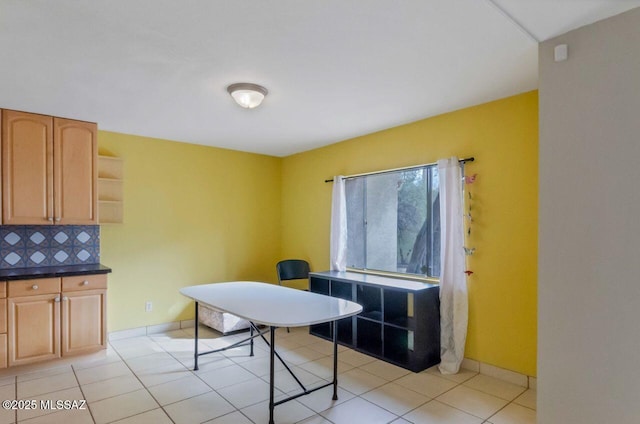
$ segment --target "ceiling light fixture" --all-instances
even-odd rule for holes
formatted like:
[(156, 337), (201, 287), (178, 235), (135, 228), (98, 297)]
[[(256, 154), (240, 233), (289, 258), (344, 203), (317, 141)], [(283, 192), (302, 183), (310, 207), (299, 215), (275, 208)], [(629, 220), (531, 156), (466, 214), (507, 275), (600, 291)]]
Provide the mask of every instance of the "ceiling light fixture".
[(259, 85), (251, 83), (235, 83), (227, 87), (227, 91), (231, 95), (238, 105), (244, 108), (251, 109), (258, 107), (262, 102), (268, 91), (267, 89)]

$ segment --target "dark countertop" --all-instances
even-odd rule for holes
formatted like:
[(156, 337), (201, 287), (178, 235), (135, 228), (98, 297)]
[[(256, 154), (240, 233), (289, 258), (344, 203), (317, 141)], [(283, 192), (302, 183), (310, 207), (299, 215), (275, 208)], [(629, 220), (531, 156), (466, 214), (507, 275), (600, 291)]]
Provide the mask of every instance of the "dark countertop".
[(111, 269), (101, 264), (87, 264), (85, 265), (51, 266), (47, 267), (22, 268), (6, 269), (0, 269), (0, 281), (21, 280), (39, 278), (49, 278), (80, 275), (99, 274), (111, 273)]

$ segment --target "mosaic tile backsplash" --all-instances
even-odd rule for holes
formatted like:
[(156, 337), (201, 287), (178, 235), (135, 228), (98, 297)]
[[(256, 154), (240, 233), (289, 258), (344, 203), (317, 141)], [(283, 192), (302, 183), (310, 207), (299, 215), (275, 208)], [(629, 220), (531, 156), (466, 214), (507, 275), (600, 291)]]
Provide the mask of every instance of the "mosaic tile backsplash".
[(53, 226), (49, 225), (39, 226), (12, 226), (0, 226), (0, 269), (71, 265), (99, 263), (100, 257), (100, 227), (96, 225), (80, 226)]

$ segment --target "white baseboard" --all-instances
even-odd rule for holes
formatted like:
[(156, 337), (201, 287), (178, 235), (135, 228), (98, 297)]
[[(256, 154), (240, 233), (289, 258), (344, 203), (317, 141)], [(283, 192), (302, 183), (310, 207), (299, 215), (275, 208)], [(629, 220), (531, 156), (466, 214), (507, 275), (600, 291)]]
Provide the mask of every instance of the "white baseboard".
[(185, 320), (153, 325), (129, 329), (110, 332), (108, 335), (108, 340), (111, 341), (154, 334), (181, 329), (194, 327), (195, 320), (191, 319), (192, 320)]

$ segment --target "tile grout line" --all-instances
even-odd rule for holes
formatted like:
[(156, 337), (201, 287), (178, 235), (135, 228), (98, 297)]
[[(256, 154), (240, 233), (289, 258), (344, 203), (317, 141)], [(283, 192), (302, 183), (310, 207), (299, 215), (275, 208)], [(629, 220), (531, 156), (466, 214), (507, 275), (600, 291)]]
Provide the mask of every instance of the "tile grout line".
[(506, 407), (512, 403), (513, 402), (509, 402), (493, 414), (484, 420), (487, 421), (488, 421), (495, 416), (501, 411), (505, 409)]
[[(465, 383), (479, 375), (485, 375), (475, 371), (475, 376), (461, 382), (458, 382), (441, 377), (434, 374), (427, 373), (436, 377), (444, 379), (457, 384), (455, 386), (441, 393), (437, 396), (432, 398), (428, 401), (407, 412), (399, 417), (401, 418), (413, 411), (435, 400), (447, 406), (474, 417), (484, 420), (483, 423), (487, 422), (491, 418), (511, 404), (516, 402), (514, 401), (525, 392), (533, 389), (526, 388), (519, 394), (515, 398), (511, 400), (504, 399), (491, 393), (476, 389), (465, 385)], [(508, 402), (505, 405), (492, 414), (489, 418), (483, 418), (437, 399), (441, 396), (461, 386), (462, 386), (486, 395), (489, 395)], [(425, 395), (410, 388), (400, 385), (404, 388), (419, 394)], [(515, 403), (517, 405), (522, 406), (530, 410), (535, 411), (537, 410)], [(404, 377), (400, 377), (388, 382), (394, 382)], [(372, 389), (362, 394), (368, 393), (376, 389)], [(497, 378), (497, 380), (504, 381)]]
[[(398, 415), (391, 411), (385, 408), (380, 406), (384, 410), (396, 416), (395, 420), (404, 416), (428, 403), (432, 402), (433, 400), (437, 400), (437, 397), (441, 396), (446, 393), (459, 387), (464, 385), (464, 383), (468, 381), (474, 377), (481, 374), (475, 372), (474, 376), (462, 382), (458, 382), (444, 378), (446, 380), (456, 384), (454, 387), (441, 393), (436, 397), (432, 398), (412, 409), (406, 412), (402, 415)], [(394, 383), (405, 376), (401, 376), (391, 380), (386, 380), (386, 382), (380, 386), (373, 388), (372, 389), (362, 393), (360, 395), (356, 395), (343, 388), (342, 389), (354, 395), (354, 399), (355, 397), (363, 399), (361, 400), (374, 404), (361, 396), (365, 394), (373, 391), (386, 384)], [(191, 374), (195, 376), (212, 390), (218, 394), (233, 406), (233, 404), (221, 394), (217, 392), (217, 390), (212, 387), (203, 380), (201, 379), (199, 375), (195, 373), (187, 367), (185, 366), (186, 369), (190, 371)], [(250, 370), (242, 366), (242, 362), (237, 362), (232, 359), (234, 358), (227, 357), (223, 354), (225, 358), (233, 362), (233, 365), (237, 365), (244, 369), (263, 381), (265, 380), (262, 377), (257, 375)], [(368, 363), (355, 367), (348, 371), (355, 370), (359, 370), (368, 374), (376, 376), (376, 375), (366, 370), (361, 368), (363, 366), (369, 364)], [(509, 404), (514, 403), (515, 398), (514, 400), (508, 401), (508, 403), (482, 422), (488, 422), (488, 419), (494, 416), (503, 409), (507, 407)], [(445, 403), (444, 404), (452, 408), (460, 411), (471, 416), (478, 418), (483, 419), (482, 417), (476, 416), (468, 412)], [(165, 352), (182, 364), (184, 366), (185, 364), (183, 363), (170, 352), (166, 350), (163, 346), (160, 345), (164, 352)], [(500, 398), (496, 396), (486, 392), (468, 387), (470, 389), (477, 391), (481, 393), (490, 395), (500, 399)], [(314, 411), (315, 415), (319, 415), (326, 419), (321, 413), (332, 408), (331, 407), (319, 412)], [(401, 386), (404, 388), (418, 394), (422, 395), (426, 397), (425, 395), (421, 393), (407, 387)], [(234, 410), (242, 414), (245, 418), (247, 416), (239, 409), (234, 406)], [(305, 369), (305, 371), (323, 380), (323, 378)], [(183, 399), (179, 401), (173, 402), (175, 403), (198, 396), (198, 394), (189, 398)], [(261, 402), (255, 402), (257, 403), (246, 406), (246, 407), (250, 407)], [(233, 411), (229, 413), (222, 416), (228, 415), (234, 412)], [(437, 376), (432, 374), (434, 377), (443, 378)], [(323, 357), (328, 357), (328, 355), (324, 355)], [(143, 383), (143, 387), (148, 390), (144, 385)], [(284, 392), (282, 393), (286, 394), (289, 392)], [(322, 359), (322, 358), (318, 358), (315, 360)], [(309, 362), (314, 362), (312, 361), (306, 361)], [(224, 366), (220, 368), (225, 368)], [(229, 386), (224, 386), (227, 387)], [(526, 392), (526, 387), (525, 390)], [(155, 401), (155, 396), (154, 399)], [(442, 401), (437, 401), (440, 402)], [(527, 408), (530, 409), (532, 408)], [(138, 415), (140, 414), (135, 414)]]
[[(433, 401), (437, 399), (435, 397), (431, 397), (407, 387), (400, 385), (402, 387), (412, 392), (430, 398), (427, 401), (415, 407), (401, 415), (397, 415), (397, 417), (405, 420), (405, 421), (409, 421), (403, 417), (406, 415)], [(438, 395), (439, 396), (452, 390), (461, 385), (463, 383), (452, 382), (457, 384), (453, 387)], [(392, 383), (399, 384), (394, 382), (406, 376), (405, 374), (405, 376), (397, 377), (396, 379), (388, 381), (386, 384)], [(361, 394), (356, 397), (361, 397), (361, 395), (364, 394), (369, 393), (378, 388), (374, 388), (374, 389), (368, 391)], [(383, 407), (379, 405), (375, 405), (383, 409), (388, 410)], [(410, 375), (412, 374), (408, 374), (406, 375)], [(452, 380), (448, 380), (446, 381), (450, 381)], [(363, 398), (363, 400), (367, 400), (365, 399)]]
[[(172, 423), (175, 424), (175, 422), (172, 417), (168, 414), (164, 408), (153, 395), (149, 390), (147, 386), (141, 381), (137, 374), (130, 366), (117, 350), (117, 349), (111, 346), (113, 350), (120, 359), (142, 386), (143, 388), (151, 397), (157, 404), (159, 407)], [(128, 417), (124, 417), (119, 419), (129, 418), (149, 412), (150, 411), (143, 411)], [(150, 340), (154, 343), (164, 350), (159, 344), (152, 340)], [(131, 391), (127, 393), (132, 393)]]
[[(366, 402), (379, 407), (387, 411), (395, 416), (394, 420), (400, 419), (414, 411), (435, 400), (453, 409), (477, 418), (484, 420), (483, 423), (489, 423), (491, 418), (494, 417), (510, 405), (514, 404), (536, 413), (536, 409), (515, 402), (516, 400), (528, 390), (534, 390), (529, 387), (522, 387), (523, 391), (510, 400), (503, 398), (485, 390), (477, 389), (467, 385), (468, 382), (480, 375), (486, 375), (481, 373), (469, 370), (473, 372), (472, 376), (462, 381), (457, 381), (440, 376), (432, 372), (424, 371), (423, 373), (448, 381), (455, 385), (451, 388), (440, 393), (435, 397), (431, 398), (420, 392), (408, 387), (401, 385), (404, 389), (428, 398), (425, 402), (399, 415), (389, 410), (366, 399), (363, 396), (391, 383), (398, 384), (397, 381), (411, 374), (401, 375), (390, 379), (384, 378), (376, 373), (363, 368), (375, 361), (375, 359), (370, 362), (361, 364), (341, 373), (343, 374), (355, 370), (377, 377), (385, 382), (380, 385), (369, 389), (364, 392), (357, 395), (352, 393), (340, 386), (341, 390), (343, 390)], [(500, 399), (507, 402), (504, 406), (500, 408), (487, 418), (485, 419), (469, 412), (441, 401), (438, 398), (460, 387), (462, 386), (471, 390)], [(229, 415), (237, 411), (243, 416), (252, 421), (241, 409), (237, 407), (208, 383), (201, 378), (201, 373), (197, 374), (188, 367), (188, 358), (179, 359), (176, 355), (181, 352), (172, 349), (171, 343), (162, 343), (163, 339), (156, 340), (153, 336), (146, 335), (140, 337), (149, 341), (161, 351), (174, 360), (191, 375), (196, 377), (200, 381), (214, 393), (218, 395), (232, 406), (233, 410), (214, 419)], [(172, 423), (176, 423), (167, 412), (164, 407), (202, 395), (203, 393), (187, 397), (163, 406), (151, 392), (149, 387), (143, 383), (138, 375), (132, 368), (117, 349), (109, 345), (115, 354), (119, 361), (123, 363)], [(229, 361), (227, 365), (209, 370), (205, 370), (205, 373), (213, 372), (234, 365), (261, 381), (268, 383), (264, 378), (268, 376), (259, 376), (256, 372), (247, 367), (252, 359), (246, 360), (240, 360), (240, 355), (230, 356), (220, 353), (219, 358)], [(327, 381), (323, 377), (303, 367), (304, 364), (333, 357), (324, 352), (308, 347), (314, 343), (307, 343), (294, 348), (284, 350), (293, 350), (305, 347), (322, 355), (320, 357), (297, 364), (291, 364), (291, 366), (297, 367), (322, 381)], [(77, 374), (80, 370), (92, 367), (78, 369), (79, 364), (70, 364), (70, 369), (74, 374), (75, 381), (83, 397), (85, 397), (84, 391)], [(320, 414), (339, 405), (333, 405), (323, 411), (318, 412), (308, 407), (313, 412), (312, 416), (321, 417), (329, 422), (332, 421)], [(15, 400), (18, 396), (18, 374), (14, 378)], [(283, 389), (277, 389), (284, 396), (295, 391), (295, 388), (285, 392)], [(90, 405), (89, 406), (89, 413), (94, 424), (97, 423)], [(146, 413), (150, 411), (142, 411), (142, 412), (126, 417), (119, 419), (126, 419)], [(125, 393), (121, 393), (104, 399), (100, 399), (99, 401), (131, 393), (131, 391)], [(149, 353), (132, 357), (135, 358), (143, 358), (154, 353)], [(260, 401), (243, 407), (243, 409), (248, 408), (264, 401)], [(107, 381), (120, 377), (116, 376), (98, 381), (102, 382)], [(223, 339), (227, 336), (213, 337), (210, 340)], [(489, 375), (491, 377), (509, 384), (510, 382)], [(232, 386), (240, 383), (233, 383), (220, 388), (222, 389)], [(18, 422), (17, 409), (14, 415), (16, 424)], [(212, 348), (206, 341), (211, 341), (207, 339), (204, 344), (210, 348)], [(112, 361), (102, 365), (106, 365), (117, 362)], [(262, 346), (256, 346), (263, 352)], [(184, 329), (177, 329), (188, 334)], [(347, 349), (355, 352), (359, 352), (353, 349)], [(312, 417), (308, 417), (301, 421), (307, 420)], [(168, 383), (171, 381), (158, 384), (159, 385)], [(259, 356), (254, 359), (260, 359)], [(229, 342), (233, 343), (234, 339)], [(246, 358), (243, 354), (242, 358)]]
[[(22, 383), (28, 383), (41, 379), (52, 378), (70, 372), (74, 371), (69, 363), (69, 370), (65, 371), (56, 372), (55, 374), (47, 375), (41, 377), (37, 377), (32, 379), (23, 381)], [(61, 391), (68, 390), (75, 388), (76, 387), (65, 387), (63, 388), (59, 388), (55, 390), (37, 394), (35, 395), (30, 395), (24, 396), (33, 398), (37, 397), (41, 397), (51, 395)], [(24, 409), (16, 408), (16, 414), (15, 423), (18, 423), (19, 421), (23, 422), (41, 417), (48, 415), (53, 415), (59, 411), (50, 412), (39, 415), (21, 420), (18, 420), (18, 412)], [(22, 374), (16, 374), (15, 379), (15, 397), (18, 401), (18, 377)], [(62, 369), (65, 367), (63, 366), (51, 368), (54, 369)], [(74, 372), (74, 376), (79, 388), (79, 384)], [(30, 372), (34, 373), (39, 372), (36, 370)]]
[[(184, 367), (186, 371), (188, 371), (190, 375), (192, 375), (200, 380), (204, 384), (214, 392), (219, 395), (228, 402), (228, 400), (218, 393), (214, 388), (209, 385), (203, 380), (191, 369), (170, 352), (165, 349), (161, 344), (152, 340), (156, 344), (166, 353)], [(164, 408), (160, 403), (150, 391), (149, 388), (155, 386), (146, 386), (139, 378), (136, 372), (133, 371), (126, 362), (123, 357), (123, 361), (143, 387), (152, 397), (160, 406), (163, 411), (174, 422)], [(203, 394), (198, 394), (176, 401), (164, 406), (172, 405), (179, 402), (197, 397)], [(179, 380), (179, 379), (176, 380), (168, 381), (164, 383), (157, 384), (156, 386), (160, 386), (160, 385), (173, 382)], [(153, 355), (151, 354), (147, 355), (143, 355), (137, 358)], [(238, 409), (234, 407), (236, 410)]]
[[(191, 375), (195, 376), (199, 380), (204, 384), (211, 389), (211, 391), (217, 394), (234, 408), (235, 410), (221, 416), (228, 415), (236, 411), (240, 413), (246, 417), (239, 409), (234, 406), (231, 402), (205, 381), (192, 369), (186, 365), (172, 354), (172, 353), (167, 351), (164, 347), (160, 345), (163, 350), (187, 369)], [(177, 401), (172, 403), (173, 404), (189, 399), (202, 395), (199, 395), (195, 395), (188, 398)], [(232, 363), (232, 365), (238, 365), (233, 360), (222, 355), (225, 359), (229, 359)], [(219, 369), (225, 368), (227, 367), (221, 367), (213, 370), (212, 371)], [(211, 347), (205, 343), (206, 346)], [(226, 336), (223, 335), (221, 338)], [(215, 419), (220, 417), (216, 417)]]
[[(489, 420), (501, 411), (514, 402), (515, 398), (512, 400), (507, 402), (504, 406), (500, 408), (487, 418), (483, 418), (461, 409), (457, 407), (441, 401), (436, 398), (431, 399), (436, 400), (440, 403), (474, 417), (484, 420), (483, 423), (489, 422)], [(506, 400), (492, 394), (466, 386), (469, 389), (482, 393), (486, 395), (489, 395), (502, 400)], [(457, 386), (437, 396), (439, 397), (450, 391), (451, 391), (460, 386), (464, 385), (464, 382), (457, 385)], [(519, 396), (525, 392), (522, 392)]]
[(96, 423), (95, 419), (93, 415), (93, 411), (92, 411), (88, 401), (87, 400), (77, 375), (76, 372), (75, 368), (72, 363), (70, 366), (73, 373), (75, 379), (78, 385), (78, 387), (82, 395), (82, 396), (86, 403), (91, 419), (92, 420), (94, 424)]
[[(197, 378), (201, 381), (215, 393), (227, 402), (236, 410), (223, 415), (227, 415), (233, 412), (237, 411), (251, 421), (245, 414), (223, 395), (216, 390), (216, 389), (212, 387), (197, 374), (176, 357), (170, 352), (165, 349), (161, 344), (154, 341), (162, 350), (182, 365), (189, 373)], [(244, 370), (252, 374), (258, 379), (262, 380), (262, 378), (251, 371), (245, 368), (239, 363), (235, 362), (232, 358), (227, 357), (221, 353), (222, 357), (232, 362), (230, 366), (234, 365), (239, 366)], [(173, 402), (170, 405), (194, 398), (203, 394), (198, 394), (193, 396)], [(159, 403), (157, 400), (151, 393), (145, 385), (140, 381), (143, 386), (150, 394), (159, 405)], [(255, 403), (245, 406), (245, 408), (255, 405), (263, 401), (260, 401)], [(169, 416), (165, 409), (164, 411), (164, 406), (160, 405), (164, 412)], [(130, 368), (129, 368), (136, 377), (138, 378), (137, 374)], [(232, 386), (233, 384), (228, 385), (230, 386), (221, 387), (223, 388)], [(217, 369), (227, 368), (225, 367), (221, 367)], [(211, 348), (208, 344), (204, 344)], [(222, 338), (226, 336), (224, 336), (217, 338)], [(173, 419), (169, 418), (174, 422)], [(126, 361), (122, 360), (126, 363)], [(215, 371), (215, 369), (211, 371)]]
[[(327, 381), (322, 377), (312, 372), (300, 367), (300, 365), (329, 357), (332, 357), (332, 355), (328, 355), (322, 352), (316, 351), (322, 355), (322, 356), (313, 360), (310, 360), (300, 364), (290, 364), (290, 366), (294, 366), (301, 369), (306, 372), (323, 381)], [(268, 383), (264, 378), (264, 376), (259, 376), (254, 372), (247, 368), (246, 368), (241, 364), (247, 361), (239, 362), (234, 361), (233, 358), (227, 357), (223, 354), (227, 359), (231, 360), (234, 364), (239, 366), (243, 369), (249, 372), (255, 376), (262, 381)], [(332, 422), (321, 415), (320, 414), (325, 411), (317, 412), (302, 403), (299, 404), (315, 413), (313, 415), (317, 415), (325, 419), (330, 422)], [(289, 392), (286, 392), (281, 389), (275, 389), (281, 391), (283, 396), (289, 395), (293, 390)], [(260, 401), (253, 404), (245, 406), (243, 409), (255, 405), (265, 401)], [(357, 397), (359, 397), (343, 388), (341, 389)], [(237, 411), (246, 416), (240, 409), (236, 408)], [(306, 347), (305, 345), (301, 345), (292, 350), (297, 349), (301, 347)], [(222, 394), (218, 393), (221, 396), (228, 401)], [(266, 350), (259, 346), (258, 346), (258, 348)], [(302, 420), (303, 421), (309, 418), (309, 417)], [(229, 388), (231, 386), (224, 386)], [(357, 366), (352, 369), (358, 368)], [(212, 389), (217, 392), (213, 387)], [(284, 371), (284, 369), (279, 371)]]
[[(446, 380), (456, 384), (456, 385), (445, 391), (439, 394), (435, 397), (431, 397), (407, 387), (400, 385), (404, 388), (413, 392), (424, 396), (429, 397), (429, 400), (397, 417), (407, 420), (403, 417), (408, 414), (431, 402), (436, 401), (466, 414), (486, 421), (487, 419), (482, 418), (453, 406), (443, 402), (437, 400), (437, 398), (463, 385), (467, 381), (471, 379), (471, 378), (462, 382), (458, 382), (451, 380), (429, 373), (426, 373), (438, 378), (442, 378)], [(400, 379), (405, 376), (402, 376), (388, 382), (394, 382)], [(368, 393), (376, 389), (371, 389), (373, 390), (368, 391), (362, 394)], [(476, 375), (480, 375), (477, 372)], [(361, 395), (357, 396), (360, 397)]]
[[(235, 410), (221, 416), (224, 416), (237, 412), (244, 416), (250, 421), (252, 421), (250, 418), (214, 388), (212, 387), (197, 374), (183, 363), (170, 352), (160, 345), (161, 348), (173, 358), (182, 364), (190, 373), (201, 381), (215, 393), (231, 405)], [(240, 363), (236, 363), (233, 359), (228, 357), (221, 353), (222, 358), (232, 361), (232, 365), (240, 366), (244, 370), (254, 375), (256, 378), (261, 379), (261, 378), (251, 371), (243, 367)], [(194, 396), (174, 402), (173, 404), (189, 399), (196, 397), (201, 395), (194, 395)], [(255, 405), (263, 401), (261, 401), (254, 404), (248, 405), (244, 408)], [(227, 367), (220, 367), (222, 368), (217, 368), (211, 371), (219, 369), (226, 368)], [(205, 343), (210, 349), (212, 347)], [(224, 335), (218, 338), (226, 337)], [(213, 419), (221, 418), (217, 417)]]
[[(487, 418), (480, 417), (467, 411), (461, 409), (457, 407), (441, 401), (437, 401), (439, 402), (464, 413), (484, 420), (483, 423), (487, 422), (490, 418), (494, 416), (500, 411), (507, 407), (513, 400), (511, 401), (507, 401), (507, 404), (500, 408), (495, 412)], [(473, 390), (486, 395), (489, 395), (502, 400), (506, 400), (499, 397), (489, 393), (466, 386), (464, 386), (471, 390)], [(464, 382), (459, 384), (457, 386), (437, 396), (439, 397), (452, 390), (460, 386), (464, 385)], [(477, 375), (481, 375), (479, 372)], [(434, 400), (438, 400), (435, 397)]]
[[(201, 378), (194, 370), (187, 366), (170, 352), (166, 351), (164, 347), (160, 346), (163, 350), (180, 363), (194, 376), (199, 379), (199, 380), (233, 407), (236, 411), (240, 413), (246, 417), (246, 415), (223, 395)], [(227, 357), (221, 353), (221, 356), (225, 359), (231, 361), (232, 365), (225, 366), (211, 370), (212, 372), (214, 371), (232, 366), (240, 366), (244, 370), (252, 374), (259, 379), (261, 378), (251, 371), (243, 367), (238, 363), (237, 363), (231, 358)], [(196, 397), (201, 395), (195, 395), (188, 398), (177, 401), (172, 403), (173, 404), (189, 399)], [(211, 346), (203, 342), (205, 345), (214, 350)], [(223, 416), (231, 414), (233, 411), (228, 413), (223, 415)], [(232, 385), (221, 387), (222, 388), (229, 387)], [(247, 406), (248, 407), (256, 404), (252, 404)], [(226, 337), (224, 335), (218, 338)], [(251, 421), (249, 417), (246, 418)]]
[[(197, 374), (193, 371), (190, 372), (194, 375), (231, 405), (240, 413), (246, 416), (241, 410), (233, 405), (233, 403), (222, 394), (212, 387)], [(229, 360), (235, 365), (240, 367), (244, 370), (248, 372), (258, 379), (264, 382), (263, 378), (252, 371), (246, 368), (240, 363), (233, 360), (232, 358), (228, 357), (221, 352), (221, 355), (225, 358)], [(264, 401), (259, 401), (246, 406), (242, 409), (258, 404)], [(230, 385), (219, 388), (223, 389), (227, 387), (230, 387), (235, 384), (230, 384)], [(276, 388), (279, 391), (283, 393), (284, 396), (288, 393)], [(218, 369), (226, 368), (227, 367), (222, 367)], [(223, 336), (219, 338), (227, 337), (223, 335)], [(208, 344), (204, 344), (211, 348)], [(168, 352), (170, 355), (172, 354)]]
[[(14, 378), (14, 391), (15, 389), (14, 396), (15, 400), (18, 400), (18, 382), (17, 380), (18, 376), (17, 374)], [(18, 412), (17, 408), (14, 412), (14, 422), (17, 424), (18, 422)]]

